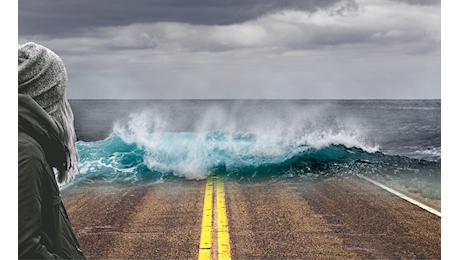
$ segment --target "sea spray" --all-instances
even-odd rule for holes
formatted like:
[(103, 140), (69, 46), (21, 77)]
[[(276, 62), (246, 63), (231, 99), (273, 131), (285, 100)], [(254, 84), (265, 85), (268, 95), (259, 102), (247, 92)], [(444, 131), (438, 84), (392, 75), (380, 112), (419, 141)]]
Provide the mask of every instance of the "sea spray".
[(148, 181), (153, 182), (173, 177), (192, 179), (202, 179), (211, 171), (218, 169), (227, 175), (248, 178), (262, 176), (328, 175), (359, 171), (400, 173), (404, 171), (418, 171), (427, 167), (434, 172), (440, 173), (440, 162), (420, 160), (419, 155), (423, 158), (440, 157), (440, 147), (410, 151), (416, 158), (410, 158), (386, 148), (388, 152), (379, 152), (382, 144), (387, 145), (386, 136), (401, 136), (401, 132), (383, 130), (385, 125), (378, 120), (383, 118), (388, 121), (393, 117), (366, 117), (358, 113), (369, 113), (369, 108), (349, 111), (327, 102), (306, 102), (256, 101), (215, 101), (211, 102), (197, 101), (145, 102), (152, 105), (148, 107), (143, 105), (138, 109), (134, 109), (129, 116), (119, 118), (106, 139), (91, 142), (79, 141), (77, 147), (81, 160), (81, 173), (88, 180), (140, 182)]
[(133, 117), (131, 123), (124, 127), (120, 126), (115, 127), (113, 133), (107, 139), (95, 142), (78, 142), (77, 147), (80, 157), (82, 174), (105, 180), (114, 179), (135, 182), (146, 180), (155, 181), (166, 176), (184, 177), (188, 179), (204, 179), (210, 171), (218, 169), (228, 175), (236, 175), (245, 177), (266, 175), (299, 174), (324, 174), (366, 167), (386, 167), (394, 165), (393, 161), (398, 161), (400, 168), (409, 166), (407, 160), (399, 157), (393, 157), (377, 152), (375, 147), (365, 147), (354, 135), (348, 135), (344, 132), (334, 133), (328, 132), (320, 134), (316, 133), (296, 138), (283, 138), (278, 136), (240, 132), (215, 131), (198, 133), (188, 132), (153, 132), (154, 126), (139, 123), (139, 118)]

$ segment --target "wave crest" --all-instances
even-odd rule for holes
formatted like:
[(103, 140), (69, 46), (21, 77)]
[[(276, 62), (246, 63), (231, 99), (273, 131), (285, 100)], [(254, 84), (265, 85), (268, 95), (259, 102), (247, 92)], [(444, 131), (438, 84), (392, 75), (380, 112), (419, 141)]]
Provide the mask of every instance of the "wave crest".
[(368, 168), (372, 169), (394, 167), (410, 167), (407, 161), (411, 162), (415, 160), (397, 156), (388, 156), (378, 152), (377, 147), (368, 147), (362, 144), (356, 137), (343, 132), (335, 133), (315, 133), (296, 138), (282, 138), (278, 136), (240, 132), (218, 131), (198, 133), (188, 132), (177, 133), (169, 132), (154, 132), (139, 130), (144, 128), (128, 128), (116, 127), (114, 131), (107, 139), (95, 142), (77, 142), (77, 148), (80, 158), (82, 175), (92, 179), (119, 180), (135, 182), (144, 180), (155, 181), (161, 180), (166, 176), (173, 176), (184, 177), (188, 179), (204, 179), (210, 171), (218, 169), (228, 175), (233, 175), (242, 177), (266, 175), (299, 174), (326, 174), (353, 169)]
[[(191, 117), (188, 122), (185, 117), (177, 120), (168, 113), (149, 111), (132, 114), (126, 124), (116, 124), (111, 135), (104, 140), (93, 142), (78, 141), (77, 146), (81, 164), (81, 173), (91, 179), (142, 181), (143, 180), (157, 181), (170, 176), (184, 177), (188, 179), (204, 179), (210, 171), (219, 170), (228, 175), (247, 177), (266, 175), (275, 176), (286, 174), (333, 174), (350, 171), (369, 170), (399, 171), (403, 169), (417, 170), (421, 167), (418, 159), (411, 159), (401, 156), (389, 156), (379, 152), (379, 147), (369, 143), (369, 134), (362, 129), (362, 124), (351, 118), (339, 118), (332, 116), (325, 116), (320, 113), (303, 112), (274, 115), (270, 113), (243, 113), (241, 118), (229, 110), (215, 107), (196, 117)], [(181, 132), (173, 127), (181, 124), (190, 125), (190, 131)], [(440, 163), (434, 166), (440, 168)]]

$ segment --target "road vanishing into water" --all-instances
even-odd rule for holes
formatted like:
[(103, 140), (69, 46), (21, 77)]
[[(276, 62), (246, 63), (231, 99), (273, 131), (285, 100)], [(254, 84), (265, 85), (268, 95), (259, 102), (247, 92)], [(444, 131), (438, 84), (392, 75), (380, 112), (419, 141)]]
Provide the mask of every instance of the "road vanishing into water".
[[(130, 187), (122, 187), (114, 185), (87, 184), (65, 189), (62, 193), (63, 200), (75, 231), (87, 258), (93, 259), (196, 259), (200, 257), (244, 259), (391, 259), (397, 258), (441, 259), (441, 218), (357, 176), (341, 176), (313, 180), (305, 178), (287, 178), (275, 180), (256, 179), (241, 181), (223, 177), (223, 202), (219, 208), (218, 179), (204, 180), (193, 180), (177, 179), (170, 182)], [(206, 225), (206, 207), (211, 207), (211, 222)], [(209, 230), (211, 239), (209, 248), (202, 241)], [(211, 204), (204, 202), (207, 189), (212, 195)], [(219, 244), (220, 235), (226, 235), (228, 241)], [(226, 218), (226, 223), (221, 224), (218, 217), (223, 214)], [(228, 255), (220, 252), (219, 248), (228, 249)]]

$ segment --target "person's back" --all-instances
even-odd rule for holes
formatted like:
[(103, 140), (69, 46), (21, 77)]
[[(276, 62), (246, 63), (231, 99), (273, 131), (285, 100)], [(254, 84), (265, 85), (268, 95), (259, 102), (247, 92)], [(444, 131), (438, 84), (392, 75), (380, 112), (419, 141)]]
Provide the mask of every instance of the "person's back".
[(32, 43), (18, 45), (18, 257), (22, 259), (85, 259), (61, 200), (60, 193), (53, 167), (57, 172), (58, 181), (66, 181), (68, 174), (73, 172), (78, 162), (78, 157), (75, 150), (75, 132), (73, 126), (73, 116), (65, 94), (67, 79), (66, 71), (62, 62), (58, 56), (45, 47)]

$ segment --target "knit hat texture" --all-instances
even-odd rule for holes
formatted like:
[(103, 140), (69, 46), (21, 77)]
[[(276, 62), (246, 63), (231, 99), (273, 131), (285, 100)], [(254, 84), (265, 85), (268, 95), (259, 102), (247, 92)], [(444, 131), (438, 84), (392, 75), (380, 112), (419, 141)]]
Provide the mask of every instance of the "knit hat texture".
[(31, 42), (22, 45), (18, 45), (18, 93), (31, 96), (41, 107), (45, 109), (59, 102), (64, 96), (67, 83), (67, 74), (62, 60), (53, 52), (47, 48), (38, 44)]

